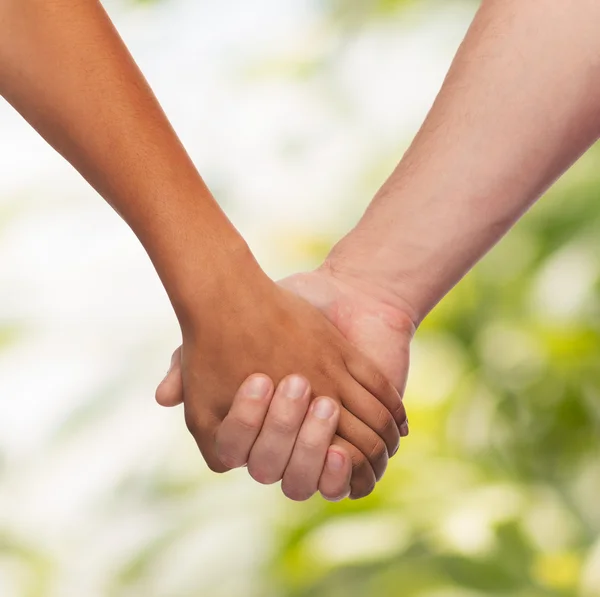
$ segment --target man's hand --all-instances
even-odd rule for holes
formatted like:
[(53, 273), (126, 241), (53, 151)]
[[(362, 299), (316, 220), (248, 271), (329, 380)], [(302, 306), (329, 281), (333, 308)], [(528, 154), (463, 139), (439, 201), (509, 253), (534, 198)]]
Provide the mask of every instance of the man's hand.
[[(280, 285), (318, 307), (348, 340), (370, 359), (393, 384), (400, 395), (404, 392), (409, 362), (409, 346), (414, 333), (414, 325), (401, 304), (369, 281), (324, 266), (317, 271), (293, 276), (282, 281)], [(299, 461), (298, 452), (302, 442), (293, 443), (300, 433), (303, 418), (298, 414), (287, 421), (286, 434), (273, 434), (268, 421), (279, 418), (270, 409), (267, 417), (264, 404), (262, 409), (257, 406), (251, 418), (249, 437), (260, 438), (255, 442), (240, 438), (239, 431), (224, 422), (215, 436), (217, 454), (222, 454), (233, 448), (238, 460), (229, 464), (240, 466), (247, 464), (251, 476), (260, 482), (275, 482), (283, 478), (283, 489), (287, 496), (309, 496), (317, 487), (314, 481), (307, 482), (302, 475), (295, 475), (292, 464)], [(180, 348), (174, 353), (170, 371), (157, 390), (157, 401), (164, 406), (173, 406), (183, 401)], [(340, 490), (347, 482), (345, 463), (346, 455), (338, 442), (333, 459), (344, 458), (336, 471), (326, 467), (318, 485), (318, 489), (325, 498), (334, 500), (348, 492)], [(351, 497), (356, 498), (363, 496), (361, 478), (364, 474), (364, 456), (354, 451), (350, 453), (353, 469)], [(244, 391), (241, 387), (228, 418), (237, 416), (235, 404), (243, 403)], [(405, 417), (400, 424), (400, 432), (403, 437), (408, 434), (408, 423)], [(327, 431), (318, 432), (320, 445), (327, 441)], [(270, 475), (265, 480), (264, 469), (270, 469)], [(280, 387), (277, 392), (284, 395), (284, 388)], [(270, 449), (264, 450), (265, 444), (270, 444)], [(267, 379), (268, 388), (272, 388), (271, 382)], [(278, 456), (275, 463), (273, 456), (276, 452)]]
[(416, 330), (410, 311), (397, 295), (389, 293), (385, 287), (378, 285), (371, 280), (368, 273), (354, 271), (348, 272), (338, 263), (334, 269), (327, 261), (323, 266), (313, 272), (297, 274), (280, 281), (280, 285), (300, 296), (321, 310), (351, 344), (372, 361), (386, 378), (390, 380), (401, 396), (403, 396), (408, 375), (410, 344)]
[[(263, 483), (268, 483), (282, 478), (282, 491), (289, 498), (298, 501), (307, 499), (318, 489), (329, 501), (338, 501), (350, 495), (351, 460), (342, 448), (331, 445), (339, 422), (340, 408), (335, 401), (327, 397), (319, 397), (311, 402), (311, 386), (303, 376), (291, 375), (282, 380), (275, 391), (272, 381), (267, 376), (256, 374), (249, 377), (241, 386), (228, 413), (216, 433), (216, 450), (219, 457), (224, 463), (231, 463), (233, 467), (242, 462), (246, 463), (252, 476)], [(181, 376), (173, 375), (172, 382), (177, 384)]]

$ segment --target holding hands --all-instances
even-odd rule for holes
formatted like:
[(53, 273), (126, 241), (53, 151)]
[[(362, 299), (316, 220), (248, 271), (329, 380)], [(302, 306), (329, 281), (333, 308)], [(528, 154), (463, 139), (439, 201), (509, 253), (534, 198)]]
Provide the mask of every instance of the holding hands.
[[(186, 343), (174, 353), (170, 371), (157, 390), (157, 401), (164, 406), (174, 406), (184, 401), (188, 425), (209, 465), (219, 472), (247, 465), (250, 475), (260, 483), (269, 484), (282, 480), (282, 491), (294, 500), (307, 499), (318, 490), (326, 499), (337, 500), (347, 496), (358, 498), (368, 495), (384, 473), (389, 457), (397, 451), (400, 436), (408, 435), (408, 423), (401, 398), (408, 369), (409, 344), (414, 332), (412, 321), (402, 309), (359, 289), (368, 281), (359, 281), (325, 266), (314, 272), (293, 276), (281, 282), (277, 294), (285, 298), (284, 307), (298, 314), (297, 324), (289, 317), (273, 327), (273, 334), (284, 333), (279, 350), (267, 353), (268, 358), (285, 363), (290, 369), (280, 368), (285, 377), (254, 373), (242, 384), (228, 410), (215, 410), (206, 386), (197, 373), (202, 366), (209, 380), (214, 379), (222, 405), (228, 402), (218, 379), (210, 377), (215, 371), (210, 354), (192, 370), (198, 386), (186, 385)], [(269, 360), (254, 363), (258, 372)], [(284, 361), (286, 345), (290, 347), (289, 361)], [(254, 359), (260, 353), (254, 347), (250, 352)], [(304, 344), (286, 343), (294, 337)], [(194, 420), (209, 422), (195, 426)], [(199, 395), (187, 394), (199, 388)]]
[(417, 326), (427, 314), (568, 167), (600, 137), (599, 2), (583, 0), (574, 11), (568, 3), (522, 2), (515, 0), (483, 1), (425, 122), (395, 171), (377, 194), (359, 223), (334, 249), (325, 265), (314, 272), (290, 277), (277, 286), (259, 268), (241, 238), (210, 193), (99, 1), (6, 0), (0, 3), (0, 93), (80, 172), (129, 225), (148, 253), (172, 303), (182, 328), (183, 346), (174, 356), (172, 369), (156, 393), (162, 405), (184, 404), (186, 422), (210, 468), (220, 472), (247, 464), (251, 475), (262, 484), (283, 480), (283, 492), (294, 499), (305, 499), (318, 490), (329, 500), (370, 494), (409, 427), (402, 402), (409, 361), (409, 346)]

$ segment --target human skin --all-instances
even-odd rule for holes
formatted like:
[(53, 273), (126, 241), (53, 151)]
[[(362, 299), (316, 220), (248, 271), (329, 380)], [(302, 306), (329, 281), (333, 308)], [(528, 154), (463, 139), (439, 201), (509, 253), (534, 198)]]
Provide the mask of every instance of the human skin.
[(353, 460), (352, 488), (358, 496), (368, 493), (385, 470), (389, 454), (396, 450), (405, 414), (398, 391), (314, 306), (273, 283), (258, 266), (247, 246), (212, 197), (141, 74), (99, 2), (92, 0), (0, 0), (0, 92), (90, 183), (126, 221), (146, 249), (166, 289), (181, 326), (183, 341), (181, 372), (187, 424), (209, 466), (218, 472), (228, 469), (215, 454), (215, 434), (231, 408), (238, 387), (252, 372), (261, 371), (276, 383), (295, 371), (311, 381), (311, 398), (323, 395), (336, 402), (337, 433), (332, 442)]
[[(461, 46), (432, 109), (401, 162), (376, 195), (359, 224), (334, 247), (322, 267), (313, 272), (292, 277), (285, 285), (320, 308), (348, 339), (370, 357), (401, 392), (405, 383), (411, 335), (429, 312), (484, 254), (492, 247), (565, 170), (600, 137), (600, 4), (595, 0), (579, 0), (567, 3), (560, 0), (484, 0)], [(174, 370), (162, 386), (159, 399), (170, 406), (180, 401)], [(220, 436), (221, 441), (233, 439)]]
[[(311, 388), (307, 380), (299, 376), (289, 376), (282, 380), (274, 393), (272, 380), (262, 375), (253, 375), (242, 385), (227, 416), (219, 428), (216, 439), (219, 457), (233, 468), (246, 461), (252, 475), (263, 484), (279, 480), (281, 476), (277, 471), (285, 466), (285, 476), (282, 481), (282, 489), (285, 495), (297, 500), (308, 499), (317, 489), (330, 500), (337, 501), (349, 496), (352, 470), (349, 460), (339, 448), (331, 446), (339, 417), (339, 409), (334, 401), (326, 397), (320, 397), (310, 403)], [(252, 447), (252, 458), (247, 457)], [(295, 434), (289, 432), (301, 427)]]
[[(298, 402), (292, 412), (269, 407), (267, 395), (258, 409), (252, 400), (237, 399), (238, 407), (230, 411), (228, 424), (223, 423), (216, 436), (216, 452), (234, 467), (247, 465), (249, 474), (259, 483), (270, 484), (282, 480), (282, 489), (285, 495), (295, 500), (305, 500), (318, 490), (325, 499), (336, 501), (346, 496), (356, 497), (348, 484), (348, 469), (352, 465), (347, 455), (336, 446), (328, 447), (326, 428), (318, 438), (319, 428), (310, 423), (310, 418), (303, 420), (308, 404)], [(335, 275), (325, 264), (316, 271), (292, 276), (280, 282), (283, 287), (303, 298), (319, 309), (351, 343), (357, 346), (374, 362), (400, 393), (404, 392), (409, 363), (409, 347), (415, 331), (414, 324), (404, 311), (382, 301), (357, 287), (353, 279), (346, 282)], [(179, 348), (174, 352), (169, 372), (157, 390), (156, 399), (163, 406), (177, 406), (182, 400), (181, 360)], [(307, 463), (305, 458), (303, 475), (294, 474), (295, 468), (287, 464), (302, 461), (301, 454), (305, 447), (297, 440), (307, 422), (311, 426), (312, 444), (320, 454)], [(408, 420), (399, 428), (403, 437), (408, 435)], [(336, 468), (329, 465), (333, 453), (338, 463)], [(267, 378), (268, 387), (272, 388), (272, 382)], [(280, 388), (280, 393), (285, 393), (285, 388)]]

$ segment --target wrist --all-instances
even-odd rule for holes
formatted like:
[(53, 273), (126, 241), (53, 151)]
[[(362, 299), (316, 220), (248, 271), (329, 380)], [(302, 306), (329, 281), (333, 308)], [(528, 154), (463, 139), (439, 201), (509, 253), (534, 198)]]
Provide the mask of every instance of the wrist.
[(215, 312), (244, 302), (249, 290), (273, 283), (262, 270), (243, 238), (239, 235), (218, 248), (203, 254), (197, 260), (193, 259), (191, 264), (178, 275), (175, 282), (167, 289), (182, 330), (194, 333), (201, 330), (207, 318), (214, 316)]
[(325, 273), (343, 282), (350, 283), (354, 287), (406, 317), (414, 334), (424, 316), (403, 283), (395, 279), (381, 268), (373, 266), (374, 256), (379, 252), (374, 248), (370, 250), (362, 244), (360, 251), (350, 245), (340, 242), (332, 250), (319, 269)]
[(431, 296), (424, 278), (419, 271), (401, 266), (412, 261), (409, 255), (399, 254), (382, 243), (365, 239), (360, 230), (356, 229), (335, 245), (321, 267), (335, 277), (344, 280), (351, 280), (355, 287), (359, 287), (370, 295), (407, 316), (416, 330), (436, 301), (424, 298)]

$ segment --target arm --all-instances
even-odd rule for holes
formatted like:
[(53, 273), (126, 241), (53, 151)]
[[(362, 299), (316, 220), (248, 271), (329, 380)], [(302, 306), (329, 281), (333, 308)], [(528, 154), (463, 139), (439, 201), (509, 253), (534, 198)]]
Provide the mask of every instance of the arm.
[(333, 250), (326, 264), (339, 276), (360, 280), (363, 287), (407, 311), (416, 326), (455, 283), (480, 259), (543, 192), (600, 136), (600, 4), (595, 0), (580, 0), (568, 3), (557, 0), (485, 0), (460, 49), (431, 112), (399, 166), (377, 194), (360, 223)]
[(69, 160), (127, 222), (143, 244), (165, 286), (182, 327), (183, 341), (182, 371), (186, 421), (210, 467), (217, 471), (227, 470), (215, 453), (215, 438), (220, 422), (226, 417), (238, 387), (249, 374), (262, 370), (277, 383), (290, 373), (300, 372), (310, 380), (314, 394), (330, 396), (340, 404), (338, 434), (333, 441), (349, 453), (354, 465), (353, 489), (355, 497), (368, 493), (385, 468), (388, 454), (397, 446), (399, 432), (393, 417), (401, 424), (404, 413), (398, 393), (341, 335), (316, 309), (278, 288), (261, 270), (242, 239), (211, 196), (98, 0), (0, 0), (0, 92), (53, 146)]
[[(361, 348), (402, 392), (408, 371), (410, 343), (416, 327), (443, 296), (476, 263), (561, 173), (600, 136), (600, 4), (595, 0), (566, 3), (560, 0), (484, 0), (429, 116), (399, 166), (377, 194), (359, 225), (335, 246), (324, 265), (316, 271), (297, 275), (284, 281), (285, 286), (320, 308), (353, 344)], [(176, 366), (159, 392), (163, 404), (177, 404), (181, 399)], [(227, 428), (219, 440), (237, 441), (234, 434), (226, 438)]]
[(211, 196), (144, 79), (101, 6), (96, 0), (0, 0), (0, 92), (90, 183), (128, 223), (146, 248), (180, 317), (190, 318), (200, 297), (197, 281), (202, 280), (205, 290), (220, 283), (233, 254), (240, 255), (255, 276), (260, 273), (240, 237)]

